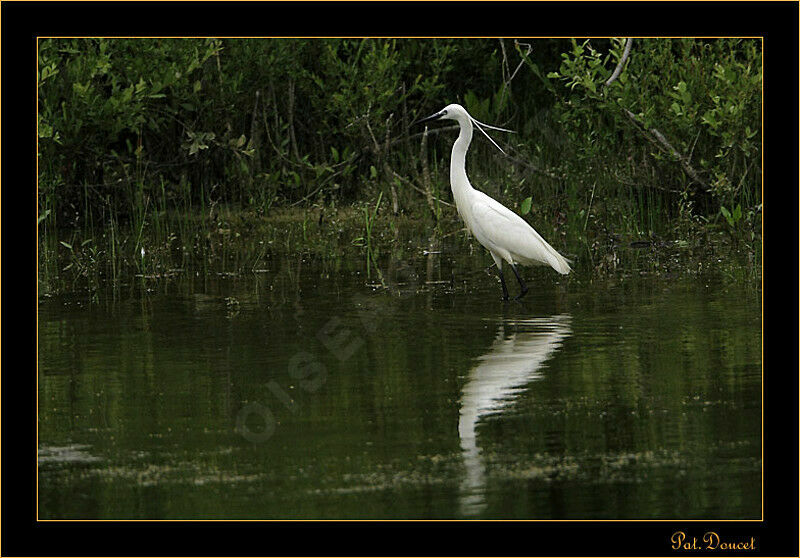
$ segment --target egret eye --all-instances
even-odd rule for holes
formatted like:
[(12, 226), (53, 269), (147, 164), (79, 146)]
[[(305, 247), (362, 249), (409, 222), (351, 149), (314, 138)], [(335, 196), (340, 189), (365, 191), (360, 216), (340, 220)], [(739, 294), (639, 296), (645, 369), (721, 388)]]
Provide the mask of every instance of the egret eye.
[(442, 114), (442, 116), (448, 115), (447, 114), (447, 110), (443, 110), (441, 114)]

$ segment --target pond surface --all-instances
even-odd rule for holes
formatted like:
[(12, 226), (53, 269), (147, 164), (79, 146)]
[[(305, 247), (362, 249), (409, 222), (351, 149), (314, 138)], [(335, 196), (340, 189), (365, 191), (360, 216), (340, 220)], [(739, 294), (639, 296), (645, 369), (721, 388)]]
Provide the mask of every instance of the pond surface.
[[(488, 255), (471, 255), (430, 254), (385, 270), (388, 289), (370, 287), (377, 279), (365, 277), (363, 261), (317, 262), (296, 257), (268, 259), (258, 273), (235, 276), (180, 276), (167, 283), (148, 282), (93, 302), (76, 294), (39, 300), (38, 449), (38, 518), (195, 519), (761, 519), (761, 292), (703, 277), (665, 277), (629, 273), (622, 279), (565, 279), (544, 268), (524, 269), (531, 290), (522, 302), (501, 302), (499, 282), (486, 269)], [(508, 273), (512, 296), (517, 285)]]

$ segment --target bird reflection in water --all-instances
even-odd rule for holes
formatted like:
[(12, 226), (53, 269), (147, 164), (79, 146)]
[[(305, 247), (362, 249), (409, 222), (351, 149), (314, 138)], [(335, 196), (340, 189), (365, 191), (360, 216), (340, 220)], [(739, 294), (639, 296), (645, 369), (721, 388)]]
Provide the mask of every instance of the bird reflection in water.
[(571, 332), (569, 315), (559, 315), (550, 317), (505, 321), (500, 324), (495, 340), (487, 353), (477, 359), (477, 364), (470, 372), (462, 391), (458, 430), (466, 474), (460, 486), (460, 506), (463, 515), (476, 515), (485, 508), (485, 481), (486, 467), (476, 440), (476, 427), (479, 420), (488, 416), (502, 412), (512, 404), (517, 396), (525, 390), (530, 382), (541, 377), (541, 368)]

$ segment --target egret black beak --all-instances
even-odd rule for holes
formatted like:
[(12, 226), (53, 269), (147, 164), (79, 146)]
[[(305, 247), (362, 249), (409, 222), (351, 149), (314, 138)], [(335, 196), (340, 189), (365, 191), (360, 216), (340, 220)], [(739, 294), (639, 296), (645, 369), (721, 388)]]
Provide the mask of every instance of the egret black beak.
[(444, 115), (444, 111), (440, 111), (438, 112), (425, 118), (423, 118), (413, 123), (412, 126), (436, 120), (440, 118)]

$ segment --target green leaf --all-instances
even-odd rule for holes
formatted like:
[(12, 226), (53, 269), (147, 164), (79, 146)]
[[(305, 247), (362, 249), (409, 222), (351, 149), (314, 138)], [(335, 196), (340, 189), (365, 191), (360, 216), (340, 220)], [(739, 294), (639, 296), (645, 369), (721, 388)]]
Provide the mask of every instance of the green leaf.
[(73, 249), (71, 245), (66, 242), (62, 241), (60, 241), (60, 245), (61, 244), (67, 248), (72, 251)]
[(520, 209), (521, 214), (524, 215), (529, 213), (531, 209), (532, 203), (532, 197), (527, 197), (521, 202)]
[(722, 206), (721, 205), (720, 210), (720, 211), (728, 223), (732, 226), (733, 224), (733, 220), (729, 211), (726, 207)]

